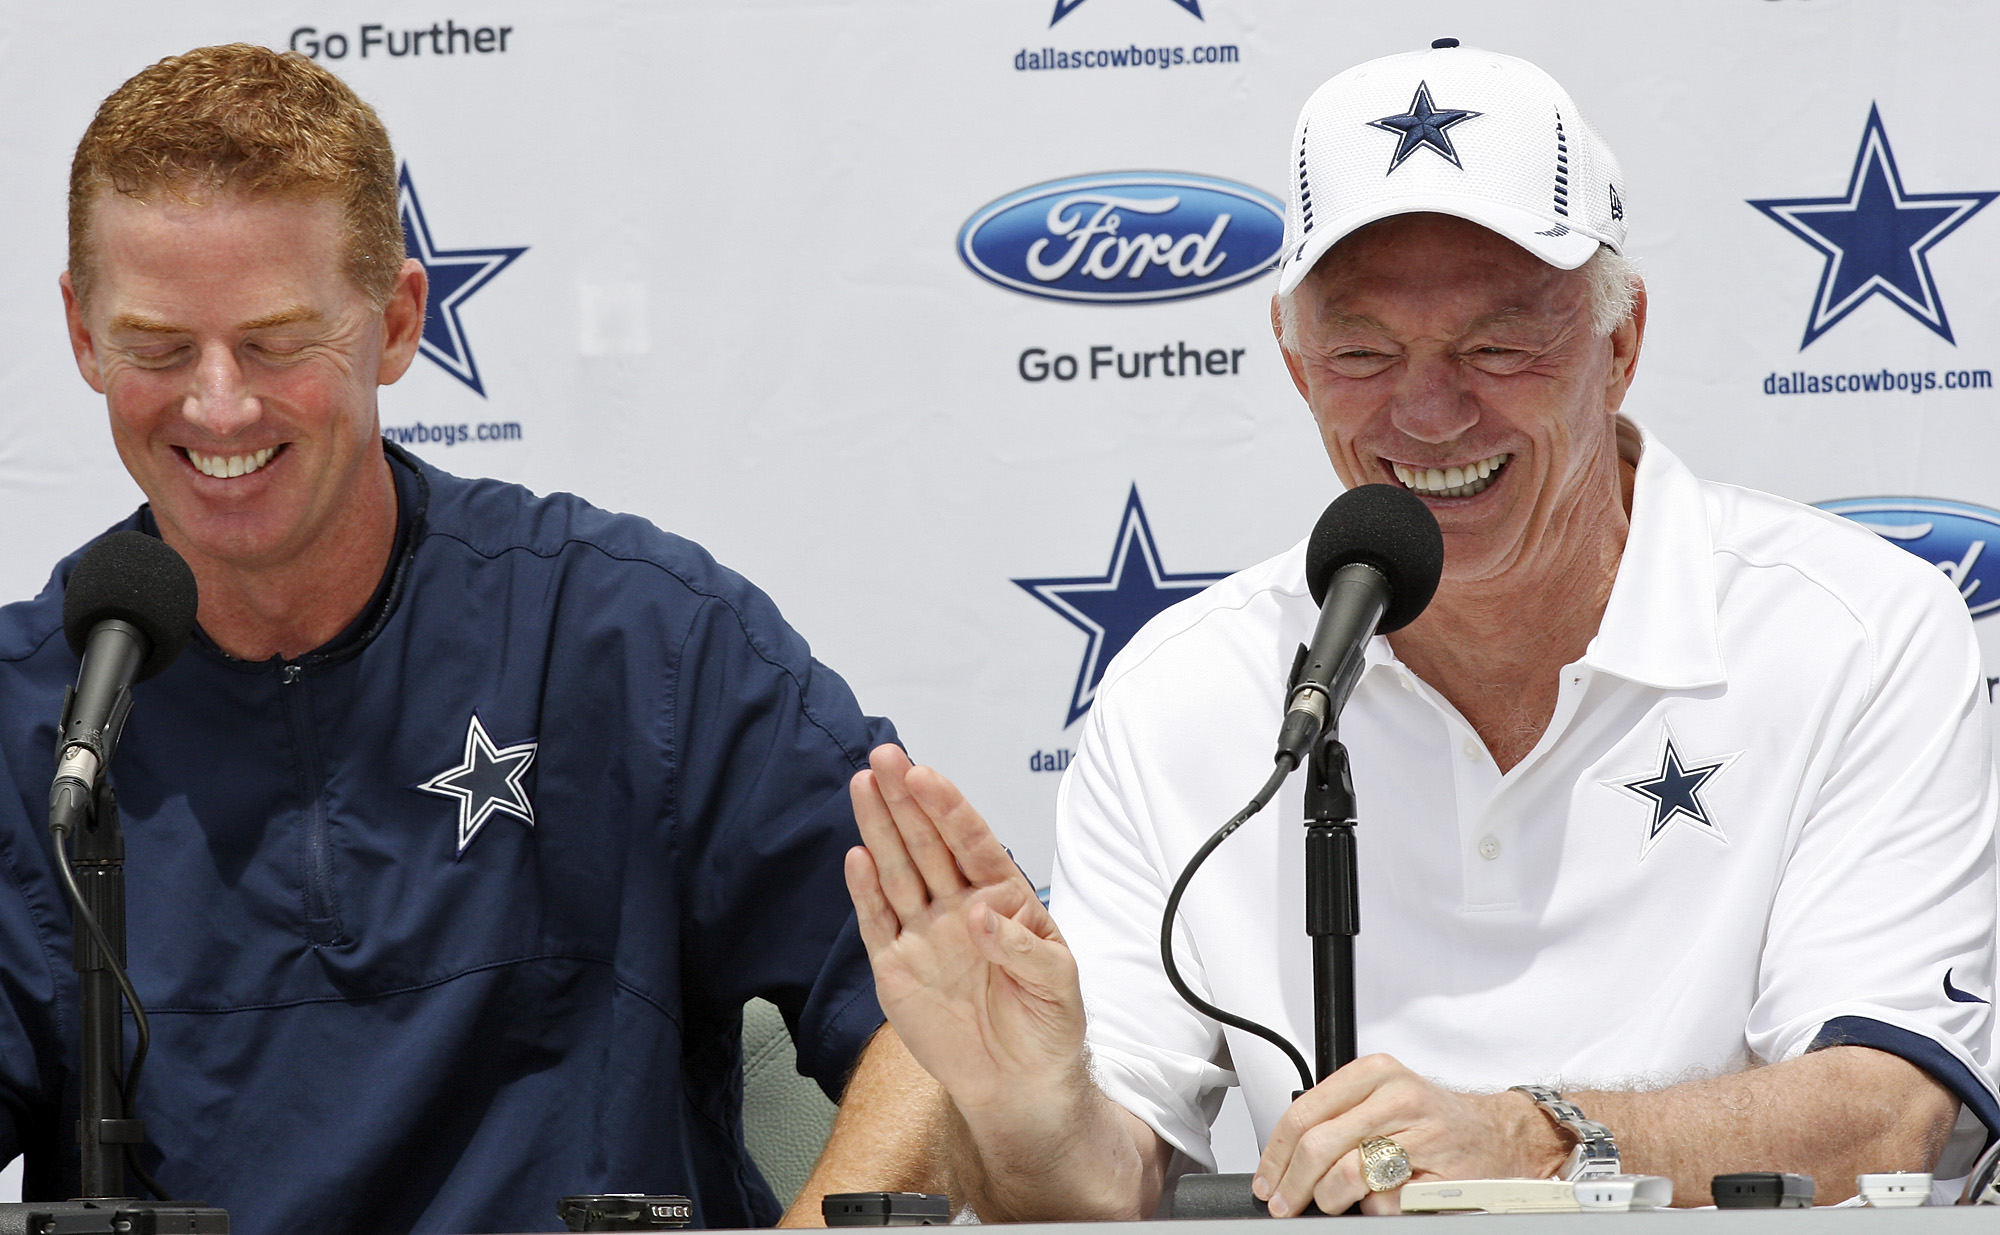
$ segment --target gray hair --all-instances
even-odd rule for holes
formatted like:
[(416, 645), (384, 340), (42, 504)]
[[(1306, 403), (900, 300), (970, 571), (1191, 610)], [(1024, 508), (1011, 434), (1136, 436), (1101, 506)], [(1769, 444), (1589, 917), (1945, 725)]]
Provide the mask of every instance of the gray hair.
[[(1598, 250), (1578, 271), (1587, 279), (1586, 302), (1593, 334), (1597, 337), (1606, 337), (1625, 324), (1635, 313), (1641, 278), (1636, 262), (1601, 243)], [(1295, 290), (1279, 297), (1283, 347), (1290, 351), (1297, 350), (1297, 311)]]

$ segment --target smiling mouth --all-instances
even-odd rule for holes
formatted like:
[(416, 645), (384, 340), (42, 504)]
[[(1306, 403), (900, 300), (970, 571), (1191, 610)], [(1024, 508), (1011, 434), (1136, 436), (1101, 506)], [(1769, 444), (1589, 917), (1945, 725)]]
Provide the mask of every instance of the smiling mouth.
[(1421, 496), (1440, 498), (1463, 498), (1475, 496), (1492, 485), (1511, 458), (1511, 454), (1501, 453), (1472, 463), (1444, 468), (1422, 468), (1391, 461), (1391, 466), (1397, 478), (1405, 487)]
[(220, 479), (235, 478), (253, 473), (263, 468), (283, 450), (285, 446), (281, 445), (245, 454), (233, 455), (206, 455), (187, 448), (179, 448), (192, 466), (205, 475)]

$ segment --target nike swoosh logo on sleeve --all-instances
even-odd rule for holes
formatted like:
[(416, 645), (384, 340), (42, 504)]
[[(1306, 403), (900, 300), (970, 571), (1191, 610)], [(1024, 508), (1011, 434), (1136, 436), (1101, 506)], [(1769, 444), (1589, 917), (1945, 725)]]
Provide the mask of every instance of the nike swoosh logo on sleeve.
[(1943, 981), (1943, 989), (1946, 996), (1952, 1001), (1962, 1003), (1987, 1003), (1988, 1001), (1957, 988), (1953, 983), (1951, 977), (1952, 971), (1949, 967)]

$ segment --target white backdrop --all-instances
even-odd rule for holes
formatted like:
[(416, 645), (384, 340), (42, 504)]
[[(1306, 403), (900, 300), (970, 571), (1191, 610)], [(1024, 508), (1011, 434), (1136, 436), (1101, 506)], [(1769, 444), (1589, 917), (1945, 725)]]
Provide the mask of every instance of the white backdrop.
[[(1875, 503), (1863, 514), (1930, 559), (1952, 563), (1973, 604), (2000, 598), (2000, 569), (1979, 554), (2000, 519), (2000, 397), (2000, 210), (1982, 211), (2000, 185), (1998, 7), (1976, 0), (1433, 1), (1422, 6), (1326, 0), (574, 0), (427, 6), (334, 0), (171, 5), (108, 0), (88, 5), (9, 5), (0, 15), (0, 338), (0, 595), (32, 594), (56, 559), (141, 500), (114, 457), (101, 407), (71, 366), (58, 312), (68, 156), (100, 97), (148, 62), (202, 43), (244, 39), (318, 54), (384, 115), (421, 208), (435, 286), (464, 282), (429, 356), (381, 399), (383, 420), (441, 467), (579, 493), (695, 538), (767, 589), (870, 710), (894, 717), (914, 752), (960, 780), (1039, 881), (1048, 873), (1050, 808), (1089, 664), (1172, 578), (1241, 569), (1300, 539), (1336, 486), (1267, 331), (1268, 274), (1189, 299), (1200, 274), (1098, 283), (1166, 290), (1150, 302), (1063, 302), (991, 282), (966, 255), (1019, 263), (1036, 235), (1050, 259), (1069, 243), (1020, 210), (1012, 233), (959, 234), (988, 204), (1056, 179), (1136, 171), (1128, 196), (1161, 197), (1163, 173), (1236, 186), (1217, 252), (1256, 258), (1258, 194), (1282, 197), (1296, 108), (1318, 82), (1354, 62), (1449, 37), (1536, 60), (1566, 85), (1623, 160), (1632, 242), (1651, 289), (1652, 323), (1631, 410), (1702, 474), (1811, 501), (1888, 496), (1967, 504)], [(1230, 354), (1233, 370), (1166, 376), (1162, 347)], [(1190, 190), (1170, 234), (1206, 230), (1222, 198)], [(1030, 381), (1037, 359), (1077, 357), (1076, 377)], [(1918, 391), (1866, 389), (1883, 374), (1919, 374)], [(2000, 667), (2000, 623), (1982, 623), (1992, 661)], [(1134, 491), (1146, 534), (1124, 538)]]

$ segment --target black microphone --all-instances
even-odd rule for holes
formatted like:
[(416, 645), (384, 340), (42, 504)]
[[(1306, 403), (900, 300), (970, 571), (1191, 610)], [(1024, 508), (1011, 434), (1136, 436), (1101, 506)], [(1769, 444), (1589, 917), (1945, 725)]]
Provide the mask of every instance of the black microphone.
[(82, 661), (75, 687), (67, 689), (57, 747), (57, 772), (51, 788), (50, 827), (64, 832), (81, 825), (89, 818), (97, 781), (110, 763), (132, 703), (130, 686), (160, 673), (178, 656), (195, 623), (198, 599), (196, 580), (181, 555), (161, 540), (130, 529), (104, 535), (84, 553), (70, 575), (64, 595), (64, 626), (67, 642)]
[(1326, 725), (1339, 715), (1360, 673), (1366, 641), (1375, 634), (1397, 631), (1420, 615), (1436, 591), (1443, 566), (1443, 540), (1437, 521), (1421, 499), (1397, 485), (1375, 484), (1350, 489), (1331, 502), (1315, 527), (1307, 549), (1307, 580), (1321, 614), (1309, 647), (1302, 647), (1278, 743), (1277, 758), (1299, 767)]

